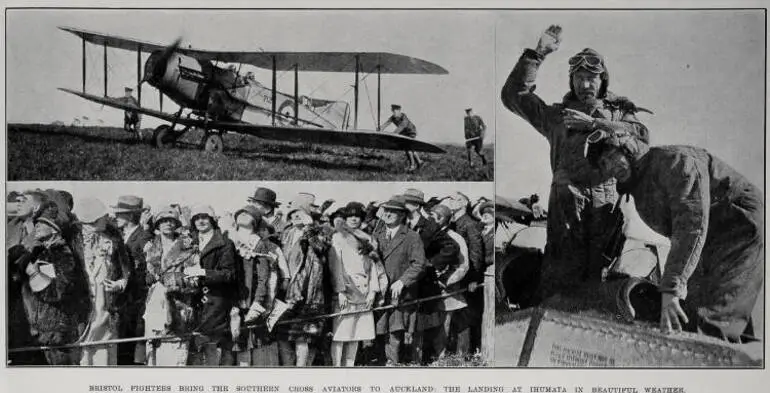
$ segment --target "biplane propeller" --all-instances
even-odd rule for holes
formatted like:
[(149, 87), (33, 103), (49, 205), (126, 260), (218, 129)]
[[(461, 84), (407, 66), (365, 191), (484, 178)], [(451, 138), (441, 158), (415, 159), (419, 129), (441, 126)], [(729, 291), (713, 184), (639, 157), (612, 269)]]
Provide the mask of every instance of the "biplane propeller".
[[(82, 91), (64, 88), (60, 90), (100, 104), (157, 118), (169, 122), (156, 128), (153, 134), (153, 144), (160, 148), (170, 146), (192, 128), (205, 131), (201, 146), (206, 151), (221, 152), (224, 148), (223, 134), (230, 132), (250, 135), (265, 139), (315, 144), (341, 145), (375, 149), (406, 150), (440, 153), (446, 152), (433, 144), (391, 133), (358, 129), (359, 87), (361, 73), (377, 74), (377, 123), (381, 124), (381, 74), (447, 74), (446, 69), (427, 61), (403, 55), (379, 52), (250, 52), (212, 51), (181, 47), (181, 37), (168, 46), (68, 27), (59, 28), (82, 38), (82, 64), (83, 80)], [(300, 96), (298, 86), (300, 71), (333, 72), (350, 72), (355, 74), (354, 91), (353, 128), (350, 127), (351, 113), (348, 102)], [(137, 52), (137, 102), (116, 98), (107, 96), (107, 47)], [(104, 50), (104, 95), (100, 96), (86, 92), (86, 42), (102, 46)], [(244, 78), (233, 66), (222, 68), (218, 63), (244, 64), (272, 71), (272, 85), (268, 87), (262, 84), (249, 72)], [(160, 111), (141, 106), (142, 86), (145, 82), (157, 89), (160, 95)], [(276, 71), (294, 71), (294, 93), (289, 95), (277, 90)], [(176, 113), (163, 112), (163, 95), (168, 97), (180, 107)], [(144, 77), (140, 77), (142, 52), (150, 54), (144, 65)]]

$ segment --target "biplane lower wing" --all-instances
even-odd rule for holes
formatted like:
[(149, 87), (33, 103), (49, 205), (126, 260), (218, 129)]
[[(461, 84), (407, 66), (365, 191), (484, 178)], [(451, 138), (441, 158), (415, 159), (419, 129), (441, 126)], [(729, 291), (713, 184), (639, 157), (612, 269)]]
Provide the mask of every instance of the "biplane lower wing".
[[(242, 122), (231, 122), (209, 121), (208, 128), (234, 132), (271, 140), (348, 146), (392, 150), (407, 150), (434, 153), (446, 153), (439, 147), (429, 143), (391, 133), (358, 130), (338, 131), (322, 129), (314, 129), (294, 127), (259, 125)], [(133, 105), (127, 103), (121, 99), (98, 96), (65, 88), (59, 88), (59, 90), (78, 96), (87, 100), (122, 110), (129, 110), (170, 122), (174, 122), (176, 115)], [(203, 120), (181, 117), (175, 120), (177, 124), (193, 127), (203, 127)]]

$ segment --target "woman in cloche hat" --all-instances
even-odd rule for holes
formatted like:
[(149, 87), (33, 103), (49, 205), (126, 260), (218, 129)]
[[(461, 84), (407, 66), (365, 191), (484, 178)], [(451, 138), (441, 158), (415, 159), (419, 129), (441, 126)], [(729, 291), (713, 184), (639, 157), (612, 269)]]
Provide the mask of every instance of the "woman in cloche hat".
[[(329, 261), (332, 284), (335, 296), (335, 312), (344, 312), (365, 310), (373, 308), (376, 295), (381, 289), (379, 284), (376, 253), (372, 244), (372, 237), (360, 229), (362, 223), (367, 214), (362, 204), (354, 202), (339, 210), (339, 215), (345, 222), (338, 227), (332, 238), (332, 246), (329, 253)], [(332, 357), (334, 366), (354, 366), (359, 342), (376, 338), (373, 312), (336, 317), (333, 322)]]
[[(147, 296), (147, 300), (143, 317), (145, 322), (145, 336), (184, 335), (190, 333), (193, 327), (194, 301), (198, 291), (194, 281), (185, 278), (183, 271), (188, 266), (195, 266), (200, 262), (188, 235), (180, 234), (181, 223), (178, 209), (171, 206), (165, 206), (153, 216), (155, 238), (145, 246), (144, 251), (147, 267), (147, 281), (150, 286)], [(147, 366), (186, 366), (189, 350), (189, 339), (165, 339), (163, 340), (153, 340), (147, 343)]]

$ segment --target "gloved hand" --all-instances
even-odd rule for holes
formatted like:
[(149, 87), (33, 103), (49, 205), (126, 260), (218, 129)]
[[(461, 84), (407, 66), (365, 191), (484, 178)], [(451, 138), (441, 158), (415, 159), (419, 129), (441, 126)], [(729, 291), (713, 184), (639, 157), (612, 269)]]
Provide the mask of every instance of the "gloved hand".
[(561, 39), (560, 35), (562, 28), (558, 25), (551, 25), (540, 37), (537, 46), (535, 50), (542, 56), (546, 56), (549, 54), (558, 50)]

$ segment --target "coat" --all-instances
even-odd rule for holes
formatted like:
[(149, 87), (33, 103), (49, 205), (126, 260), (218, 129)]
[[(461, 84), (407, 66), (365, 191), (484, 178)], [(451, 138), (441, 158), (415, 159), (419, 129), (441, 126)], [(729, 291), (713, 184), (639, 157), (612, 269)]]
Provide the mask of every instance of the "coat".
[[(234, 238), (235, 258), (237, 268), (238, 296), (236, 306), (240, 308), (241, 326), (245, 324), (244, 320), (250, 307), (255, 303), (269, 312), (272, 308), (277, 291), (278, 261), (268, 256), (281, 254), (277, 245), (267, 238), (261, 238), (255, 234), (246, 240)], [(233, 348), (234, 352), (253, 348), (270, 338), (266, 328), (258, 323), (258, 328), (251, 329), (246, 333), (241, 333)], [(267, 318), (267, 312), (259, 317)]]
[(484, 122), (480, 116), (476, 115), (470, 116), (464, 116), (464, 135), (466, 140), (473, 138), (479, 138), (483, 139), (485, 134), (486, 126)]
[(197, 265), (199, 261), (198, 254), (193, 246), (180, 237), (176, 238), (168, 251), (163, 253), (162, 236), (157, 236), (145, 246), (144, 252), (146, 263), (146, 281), (149, 287), (142, 319), (144, 323), (144, 335), (162, 334), (173, 334), (180, 335), (190, 333), (194, 328), (197, 322), (196, 313), (197, 309), (196, 302), (200, 297), (199, 280), (184, 277), (184, 268)]
[(606, 91), (609, 80), (608, 75), (600, 91), (605, 90), (606, 94), (589, 107), (577, 100), (572, 92), (566, 94), (561, 103), (548, 105), (534, 92), (537, 72), (544, 58), (532, 49), (526, 49), (509, 75), (501, 93), (501, 98), (505, 107), (529, 123), (548, 140), (550, 147), (550, 161), (553, 175), (548, 205), (547, 242), (540, 289), (541, 295), (546, 297), (559, 292), (569, 292), (582, 286), (584, 281), (591, 280), (600, 281), (601, 267), (596, 262), (601, 260), (601, 251), (611, 235), (613, 215), (609, 213), (618, 196), (615, 186), (615, 179), (602, 175), (598, 169), (593, 168), (584, 156), (585, 143), (590, 131), (567, 130), (563, 118), (564, 108), (576, 109), (598, 119), (605, 119), (615, 132), (624, 132), (644, 141), (649, 141), (648, 129), (635, 117), (636, 107), (631, 101)]
[(147, 269), (144, 248), (148, 242), (152, 241), (153, 235), (146, 231), (141, 226), (136, 228), (125, 243), (127, 253), (134, 270), (126, 290), (128, 301), (128, 309), (125, 317), (127, 322), (134, 325), (127, 328), (134, 334), (141, 336), (144, 332), (141, 316), (143, 314), (148, 288), (146, 277)]
[(466, 282), (474, 281), (477, 282), (483, 282), (483, 273), (485, 269), (484, 262), (484, 254), (483, 243), (478, 221), (474, 220), (468, 214), (464, 214), (455, 220), (452, 226), (454, 231), (465, 239), (468, 250), (468, 255), (470, 266), (468, 273)]
[(25, 269), (27, 264), (37, 261), (44, 261), (52, 264), (55, 272), (55, 277), (47, 287), (39, 292), (33, 292), (26, 281), (24, 285), (22, 294), (31, 307), (27, 315), (32, 333), (41, 345), (57, 345), (75, 343), (78, 338), (78, 319), (80, 303), (75, 295), (83, 291), (85, 286), (78, 268), (76, 259), (70, 248), (63, 240), (59, 239), (52, 244), (40, 248), (29, 255), (22, 269)]
[[(283, 242), (288, 264), (291, 272), (291, 277), (285, 299), (292, 309), (287, 312), (286, 318), (299, 318), (322, 314), (328, 312), (330, 308), (327, 302), (326, 285), (330, 284), (325, 279), (328, 266), (327, 262), (329, 249), (331, 242), (331, 234), (329, 228), (314, 224), (306, 227), (289, 227), (283, 234)], [(298, 322), (281, 328), (278, 334), (292, 341), (300, 339), (307, 340), (322, 335), (325, 321), (316, 319), (303, 322)]]
[(685, 300), (685, 313), (698, 325), (692, 328), (722, 338), (737, 340), (746, 328), (763, 283), (764, 247), (764, 198), (760, 190), (727, 164), (703, 149), (686, 146), (658, 146), (636, 152), (631, 179), (620, 186), (618, 190), (632, 194), (640, 217), (650, 228), (670, 239), (671, 245), (660, 284), (660, 291), (671, 293)]
[(202, 295), (200, 302), (199, 322), (196, 331), (203, 333), (218, 342), (229, 336), (229, 316), (231, 308), (237, 304), (238, 297), (237, 276), (237, 267), (235, 259), (235, 252), (233, 243), (218, 230), (215, 230), (210, 240), (200, 252), (200, 266), (206, 271), (200, 283)]
[[(419, 290), (418, 283), (425, 273), (427, 264), (423, 245), (419, 235), (402, 224), (396, 232), (393, 239), (388, 239), (387, 231), (384, 226), (378, 229), (374, 234), (378, 246), (378, 250), (389, 282), (401, 281), (404, 285), (400, 299), (391, 299), (389, 290), (385, 291), (385, 302), (391, 304), (413, 300), (419, 296)], [(410, 321), (414, 315), (414, 307), (396, 309), (392, 311), (387, 311), (377, 319), (377, 335), (406, 330), (409, 326)]]
[[(101, 246), (109, 249), (109, 256), (103, 268), (105, 269), (103, 276), (111, 281), (126, 280), (126, 285), (131, 282), (134, 269), (125, 246), (122, 238), (116, 228), (102, 219), (103, 221), (98, 221), (95, 234), (99, 239)], [(117, 313), (123, 310), (127, 304), (128, 298), (125, 289), (123, 292), (115, 293), (106, 292), (105, 297), (106, 312)], [(82, 228), (77, 228), (73, 241), (72, 248), (77, 258), (82, 263), (87, 274), (92, 275), (98, 272), (93, 271), (89, 274), (89, 263), (86, 259), (86, 253)], [(90, 288), (91, 296), (94, 296), (94, 292), (98, 283), (92, 280)], [(102, 273), (98, 273), (101, 277)]]
[[(458, 268), (460, 262), (458, 257), (459, 247), (434, 221), (421, 216), (413, 229), (419, 234), (424, 246), (426, 261), (427, 259), (426, 273), (420, 281), (418, 292), (420, 298), (437, 295), (442, 292), (439, 281), (448, 277)], [(439, 311), (440, 301), (420, 303), (417, 330), (424, 330), (439, 326), (443, 323), (443, 319)]]

